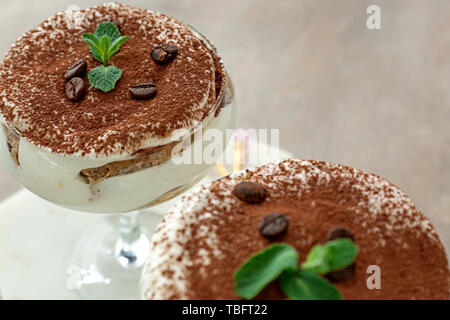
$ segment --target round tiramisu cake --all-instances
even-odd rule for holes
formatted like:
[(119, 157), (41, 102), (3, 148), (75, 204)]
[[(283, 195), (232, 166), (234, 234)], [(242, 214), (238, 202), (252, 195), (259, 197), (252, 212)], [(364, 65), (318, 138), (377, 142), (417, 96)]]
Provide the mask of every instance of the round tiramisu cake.
[(66, 10), (51, 17), (26, 33), (11, 46), (0, 65), (0, 119), (2, 126), (0, 137), (0, 157), (7, 167), (22, 184), (39, 195), (61, 205), (91, 212), (123, 212), (141, 207), (170, 192), (175, 193), (198, 180), (208, 165), (178, 165), (170, 161), (171, 155), (184, 149), (177, 146), (181, 140), (188, 141), (198, 129), (216, 128), (224, 131), (232, 124), (234, 115), (231, 105), (232, 91), (231, 84), (221, 61), (212, 45), (197, 32), (175, 19), (154, 11), (139, 9), (116, 3), (109, 3), (85, 9)]
[(263, 299), (306, 298), (380, 299), (448, 299), (450, 292), (450, 274), (445, 250), (431, 223), (415, 206), (409, 197), (388, 181), (378, 176), (345, 166), (316, 161), (288, 159), (237, 173), (197, 189), (185, 196), (163, 219), (152, 239), (152, 249), (141, 278), (141, 296), (145, 299), (236, 299), (240, 297)]

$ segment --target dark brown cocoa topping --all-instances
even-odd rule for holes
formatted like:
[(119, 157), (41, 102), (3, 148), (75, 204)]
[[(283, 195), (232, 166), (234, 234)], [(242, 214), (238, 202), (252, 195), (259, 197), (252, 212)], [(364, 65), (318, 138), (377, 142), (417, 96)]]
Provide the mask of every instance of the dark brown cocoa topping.
[(159, 63), (160, 64), (164, 64), (169, 62), (173, 60), (176, 56), (178, 52), (178, 50), (177, 46), (169, 44), (163, 44), (156, 46), (151, 52), (151, 56), (155, 62)]
[(144, 100), (152, 98), (156, 95), (157, 91), (156, 85), (151, 82), (147, 82), (149, 83), (143, 83), (135, 85), (134, 86), (130, 88), (130, 93), (133, 98), (141, 100)]
[[(290, 159), (250, 170), (236, 177), (232, 175), (185, 195), (180, 205), (166, 216), (154, 242), (162, 258), (167, 258), (166, 262), (156, 265), (146, 272), (157, 272), (168, 281), (168, 285), (159, 287), (155, 295), (152, 291), (149, 297), (163, 296), (167, 299), (239, 299), (234, 290), (233, 275), (251, 256), (270, 245), (270, 241), (262, 236), (258, 229), (258, 222), (269, 214), (276, 212), (281, 213), (289, 220), (288, 230), (277, 240), (292, 245), (298, 252), (302, 263), (314, 245), (325, 242), (330, 231), (338, 226), (343, 226), (354, 234), (359, 251), (353, 276), (346, 281), (336, 282), (336, 286), (345, 300), (354, 299), (449, 299), (450, 275), (445, 250), (429, 220), (425, 218), (406, 195), (389, 182), (375, 175), (341, 165), (330, 164), (318, 161), (306, 161)], [(242, 181), (255, 181), (266, 187), (270, 194), (260, 205), (249, 205), (232, 194), (234, 186)], [(368, 275), (367, 267), (371, 265), (380, 265), (382, 281), (380, 290), (369, 290), (367, 286)], [(256, 299), (282, 299), (286, 297), (276, 282), (263, 290)], [(184, 266), (186, 271), (179, 279), (177, 271)], [(179, 281), (186, 284), (186, 291), (180, 291)], [(172, 258), (168, 256), (174, 246), (177, 253)]]
[(82, 100), (86, 94), (86, 86), (85, 81), (81, 78), (77, 77), (73, 77), (66, 85), (66, 89), (65, 89), (68, 99), (75, 102)]
[(82, 59), (81, 59), (76, 62), (70, 67), (67, 70), (64, 75), (64, 78), (68, 81), (73, 78), (76, 77), (82, 77), (85, 75), (87, 68), (87, 64), (86, 60)]
[[(107, 3), (96, 7), (80, 10), (84, 19), (73, 29), (60, 14), (54, 15), (19, 39), (8, 51), (0, 65), (0, 98), (7, 102), (0, 104), (0, 112), (8, 124), (15, 124), (22, 132), (22, 136), (34, 144), (47, 148), (53, 152), (64, 154), (92, 155), (101, 157), (113, 155), (131, 155), (143, 148), (156, 146), (149, 142), (167, 138), (174, 130), (192, 127), (194, 123), (207, 119), (216, 104), (216, 91), (210, 82), (223, 78), (220, 60), (210, 49), (185, 26), (177, 20), (159, 13), (116, 3)], [(84, 77), (86, 85), (86, 96), (73, 107), (66, 95), (65, 89), (67, 82), (63, 76), (67, 68), (80, 59), (85, 59), (88, 64), (88, 72), (99, 65), (89, 51), (89, 47), (82, 39), (83, 33), (93, 33), (101, 22), (120, 20), (122, 34), (131, 36), (110, 63), (123, 71), (122, 77), (116, 84), (115, 89), (107, 93), (97, 90), (90, 90), (88, 80)], [(161, 43), (170, 43), (176, 45), (179, 52), (176, 63), (162, 67), (150, 57), (150, 50)], [(154, 98), (145, 100), (131, 99), (130, 88), (136, 84), (145, 83), (150, 80), (156, 84), (158, 92)], [(199, 107), (199, 101), (206, 102)], [(216, 63), (220, 70), (215, 70)]]
[(285, 233), (288, 227), (289, 222), (287, 218), (283, 214), (277, 213), (273, 213), (266, 216), (259, 221), (258, 226), (261, 235), (269, 239), (273, 239)]
[(266, 196), (267, 192), (261, 184), (255, 182), (249, 181), (245, 181), (238, 184), (234, 187), (234, 193), (236, 197), (243, 201), (250, 203), (257, 204), (263, 202)]

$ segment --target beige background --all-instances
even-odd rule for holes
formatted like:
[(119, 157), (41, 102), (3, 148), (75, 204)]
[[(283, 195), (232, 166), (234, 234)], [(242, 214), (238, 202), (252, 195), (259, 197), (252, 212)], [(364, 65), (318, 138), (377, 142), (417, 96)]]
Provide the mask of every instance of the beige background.
[[(235, 84), (239, 106), (237, 126), (259, 128), (281, 128), (281, 146), (291, 151), (299, 158), (327, 160), (346, 164), (382, 175), (401, 187), (433, 221), (450, 253), (450, 124), (450, 2), (445, 0), (385, 1), (341, 0), (316, 1), (284, 0), (205, 0), (199, 1), (138, 0), (125, 2), (141, 7), (152, 8), (177, 17), (197, 27), (215, 43), (227, 64)], [(76, 4), (83, 8), (102, 1), (20, 0), (9, 1), (1, 0), (0, 5), (0, 50), (2, 55), (17, 37), (57, 11), (64, 10), (70, 4)], [(369, 4), (379, 4), (382, 11), (382, 30), (370, 31), (366, 28), (366, 9)], [(19, 185), (0, 166), (0, 200), (18, 189)]]

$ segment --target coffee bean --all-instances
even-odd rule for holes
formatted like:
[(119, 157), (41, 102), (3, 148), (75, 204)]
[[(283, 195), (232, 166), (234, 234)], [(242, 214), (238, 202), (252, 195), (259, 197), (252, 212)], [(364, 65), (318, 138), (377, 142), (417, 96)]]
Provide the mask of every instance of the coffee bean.
[(79, 101), (83, 99), (86, 93), (86, 87), (85, 83), (83, 79), (78, 77), (73, 77), (66, 85), (66, 94), (70, 101)]
[(134, 85), (134, 86), (130, 88), (130, 92), (133, 98), (142, 100), (144, 99), (148, 99), (152, 98), (156, 95), (157, 91), (156, 85), (153, 83), (141, 83), (143, 84)]
[[(354, 262), (353, 264), (338, 270), (331, 272), (325, 275), (329, 280), (334, 282), (343, 281), (350, 279), (353, 276), (356, 266)], [(341, 238), (346, 238), (350, 239), (354, 242), (354, 236), (348, 229), (341, 227), (336, 227), (332, 229), (328, 235), (327, 240), (330, 241), (335, 240)]]
[(354, 274), (356, 267), (355, 263), (352, 264), (339, 270), (333, 271), (325, 275), (326, 278), (333, 282), (345, 281), (346, 280), (350, 279)]
[(273, 213), (266, 216), (259, 221), (258, 227), (261, 234), (263, 236), (270, 239), (274, 238), (284, 233), (287, 228), (289, 223), (287, 218), (283, 215), (279, 213)]
[(245, 202), (257, 204), (263, 202), (266, 196), (267, 192), (261, 184), (254, 182), (249, 181), (245, 181), (238, 184), (234, 187), (234, 193), (236, 197)]
[(163, 64), (168, 63), (176, 57), (178, 50), (177, 46), (169, 44), (163, 44), (156, 46), (151, 52), (151, 56), (156, 63)]
[(121, 30), (120, 21), (118, 20), (114, 20), (110, 22), (113, 23), (119, 30), (120, 32)]
[(327, 239), (328, 241), (335, 240), (341, 238), (348, 238), (354, 241), (354, 235), (348, 230), (342, 227), (334, 227), (336, 228), (332, 229), (328, 235)]
[(64, 75), (65, 80), (69, 81), (71, 79), (75, 77), (83, 77), (86, 72), (87, 68), (87, 62), (83, 59), (81, 59), (76, 62), (70, 67), (67, 70)]

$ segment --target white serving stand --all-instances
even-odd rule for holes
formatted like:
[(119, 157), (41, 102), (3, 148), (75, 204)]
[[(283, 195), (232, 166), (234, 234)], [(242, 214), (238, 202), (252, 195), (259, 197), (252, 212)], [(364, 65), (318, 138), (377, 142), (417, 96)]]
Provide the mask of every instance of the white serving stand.
[[(22, 189), (0, 203), (0, 290), (3, 299), (78, 299), (77, 293), (73, 290), (69, 289), (67, 284), (68, 274), (67, 270), (72, 250), (84, 232), (104, 219), (112, 219), (112, 215), (92, 214), (62, 208), (38, 197), (26, 189)], [(154, 207), (141, 214), (141, 224), (149, 230), (153, 230), (162, 217), (179, 198), (175, 199)], [(259, 164), (291, 156), (288, 152), (276, 149), (278, 152), (267, 152)], [(206, 183), (220, 177), (218, 172), (213, 166), (209, 175), (198, 184)]]

